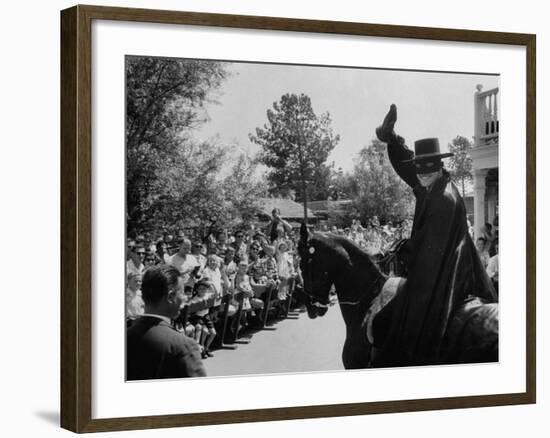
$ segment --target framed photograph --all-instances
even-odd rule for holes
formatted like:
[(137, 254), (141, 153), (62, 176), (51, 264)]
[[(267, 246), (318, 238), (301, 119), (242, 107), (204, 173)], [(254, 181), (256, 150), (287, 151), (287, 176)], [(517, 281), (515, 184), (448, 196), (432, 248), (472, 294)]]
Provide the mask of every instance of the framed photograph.
[(61, 11), (61, 426), (77, 433), (536, 403), (535, 267), (536, 263), (535, 35), (357, 23), (86, 6)]

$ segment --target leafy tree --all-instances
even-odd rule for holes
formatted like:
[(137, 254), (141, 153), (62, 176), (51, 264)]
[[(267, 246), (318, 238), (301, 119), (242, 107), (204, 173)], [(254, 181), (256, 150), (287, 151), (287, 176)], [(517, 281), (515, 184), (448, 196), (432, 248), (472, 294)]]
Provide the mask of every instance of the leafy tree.
[(463, 196), (465, 196), (465, 187), (467, 183), (471, 183), (473, 179), (472, 170), (472, 160), (469, 153), (472, 148), (471, 142), (466, 137), (456, 136), (449, 145), (449, 151), (455, 154), (449, 158), (450, 164), (450, 171), (452, 178), (460, 182)]
[(329, 190), (329, 195), (330, 199), (336, 201), (336, 200), (349, 199), (356, 196), (358, 191), (357, 185), (355, 180), (352, 174), (348, 173), (344, 173), (343, 168), (338, 168), (338, 171), (334, 172), (331, 176), (331, 182)]
[(317, 170), (314, 175), (314, 180), (309, 184), (307, 188), (308, 200), (314, 201), (327, 199), (330, 195), (330, 193), (333, 176), (335, 174), (334, 167), (334, 163), (328, 166), (322, 163)]
[(317, 116), (313, 110), (310, 98), (304, 94), (284, 94), (278, 102), (273, 102), (273, 109), (268, 109), (267, 114), (268, 123), (261, 128), (256, 128), (256, 135), (249, 134), (250, 140), (263, 148), (259, 158), (260, 162), (269, 167), (268, 180), (271, 185), (271, 194), (293, 191), (297, 194), (296, 200), (304, 202), (304, 216), (307, 217), (307, 200), (313, 191), (312, 187), (325, 179), (329, 175), (325, 163), (329, 154), (339, 141), (339, 136), (333, 134), (331, 127), (331, 119), (328, 113)]
[(223, 204), (222, 190), (216, 178), (225, 160), (226, 154), (225, 148), (207, 143), (196, 143), (187, 141), (182, 143), (170, 154), (169, 159), (160, 163), (153, 178), (141, 187), (147, 189), (142, 198), (143, 202), (136, 209), (141, 214), (128, 218), (128, 225), (130, 229), (143, 227), (147, 229), (196, 226), (201, 227), (206, 226), (215, 221), (216, 213)]
[[(225, 153), (217, 146), (208, 144), (195, 145), (190, 138), (190, 131), (206, 119), (204, 104), (213, 100), (227, 74), (225, 64), (218, 62), (195, 60), (165, 59), (146, 57), (126, 57), (126, 139), (127, 157), (126, 168), (127, 196), (127, 227), (129, 231), (139, 228), (148, 228), (172, 225), (184, 218), (192, 218), (198, 216), (195, 212), (201, 209), (199, 200), (218, 193), (214, 188), (214, 173), (218, 171)], [(193, 213), (189, 211), (190, 205), (194, 205)], [(191, 200), (199, 203), (190, 204)]]
[(224, 178), (222, 185), (224, 192), (225, 203), (224, 206), (225, 215), (223, 227), (234, 225), (235, 221), (247, 223), (254, 219), (260, 208), (259, 199), (267, 196), (267, 186), (266, 182), (258, 172), (258, 163), (242, 153), (233, 165), (230, 174)]
[(148, 143), (159, 149), (167, 149), (173, 147), (174, 136), (199, 125), (207, 119), (204, 110), (204, 103), (210, 101), (227, 76), (227, 72), (223, 63), (203, 60), (173, 59), (146, 57), (126, 57), (126, 112), (127, 116), (126, 131), (127, 147), (131, 149), (143, 143)]
[(376, 139), (360, 151), (357, 163), (351, 176), (353, 189), (354, 207), (363, 223), (375, 215), (379, 217), (382, 222), (401, 220), (412, 215), (414, 202), (412, 193), (409, 188), (399, 177), (392, 167), (386, 152), (386, 145)]

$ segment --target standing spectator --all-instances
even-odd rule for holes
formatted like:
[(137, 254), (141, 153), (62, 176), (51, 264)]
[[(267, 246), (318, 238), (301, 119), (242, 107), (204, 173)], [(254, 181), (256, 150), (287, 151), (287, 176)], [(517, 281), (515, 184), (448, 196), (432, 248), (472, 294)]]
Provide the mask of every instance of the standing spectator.
[[(195, 334), (195, 340), (199, 342), (202, 358), (210, 357), (214, 356), (210, 350), (210, 346), (216, 336), (216, 332), (213, 321), (210, 317), (210, 308), (204, 307), (197, 311), (192, 315), (190, 317), (190, 323), (194, 326)], [(202, 303), (204, 306), (208, 300), (212, 297), (214, 293), (212, 290), (211, 283), (204, 279), (200, 279), (194, 286), (194, 294), (191, 303)]]
[(159, 265), (149, 269), (144, 275), (142, 285), (142, 295), (145, 305), (145, 313), (132, 324), (127, 330), (127, 345), (126, 376), (128, 380), (139, 380), (206, 376), (196, 342), (175, 330), (171, 323), (171, 319), (176, 318), (186, 299), (184, 292), (184, 284), (179, 271), (174, 267), (167, 265)]
[(222, 297), (223, 291), (222, 274), (220, 269), (220, 265), (218, 256), (214, 254), (210, 254), (207, 258), (207, 264), (203, 271), (202, 275), (202, 279), (209, 281), (212, 286), (214, 294), (216, 300), (214, 305), (219, 305)]
[(196, 259), (198, 264), (201, 266), (201, 271), (206, 265), (206, 258), (203, 253), (203, 243), (197, 240), (193, 243), (191, 250), (191, 255)]
[(136, 244), (133, 250), (130, 254), (130, 258), (126, 264), (126, 273), (133, 273), (137, 274), (141, 276), (143, 273), (145, 268), (144, 263), (146, 253), (145, 248), (141, 245)]
[(255, 296), (250, 298), (250, 303), (252, 308), (255, 312), (256, 316), (260, 316), (262, 310), (265, 306), (263, 302), (267, 302), (270, 290), (275, 286), (275, 283), (267, 277), (265, 262), (259, 255), (261, 248), (259, 242), (252, 242), (250, 247), (248, 271), (249, 279), (251, 285)]
[(126, 306), (126, 319), (132, 321), (144, 313), (144, 304), (140, 288), (141, 288), (141, 278), (139, 274), (133, 273), (132, 272), (127, 274), (127, 284), (125, 300)]
[(263, 247), (265, 255), (263, 258), (265, 269), (266, 277), (274, 281), (278, 286), (279, 280), (277, 261), (275, 257), (275, 250), (273, 246), (267, 245)]
[(131, 239), (127, 239), (127, 246), (126, 257), (126, 261), (130, 260), (131, 256), (132, 251), (133, 252), (135, 245), (135, 241)]
[[(254, 295), (254, 293), (250, 282), (250, 278), (247, 274), (248, 266), (248, 261), (246, 258), (239, 260), (238, 265), (238, 269), (235, 278), (235, 294), (242, 294), (242, 310), (246, 313), (252, 309), (251, 305), (250, 300)], [(246, 327), (246, 315), (243, 323)]]
[(170, 256), (168, 253), (167, 245), (166, 244), (163, 240), (159, 240), (156, 245), (156, 249), (157, 255), (160, 261), (160, 263), (169, 264), (170, 260)]
[(232, 245), (232, 246), (235, 250), (236, 256), (238, 260), (246, 259), (248, 254), (247, 255), (248, 251), (247, 245), (244, 239), (244, 233), (242, 230), (238, 230), (235, 234), (235, 240)]
[(493, 240), (491, 245), (488, 250), (490, 256), (493, 256), (498, 253), (498, 247), (497, 249), (498, 241), (498, 237), (499, 237), (498, 233), (498, 229), (493, 231)]
[(208, 242), (207, 247), (206, 264), (208, 264), (208, 259), (211, 255), (215, 257), (218, 260), (220, 267), (223, 262), (223, 257), (220, 255), (224, 254), (225, 250), (222, 252), (217, 242), (213, 240)]
[(275, 240), (272, 241), (272, 245), (277, 251), (278, 246), (283, 242), (287, 243), (286, 234), (286, 233), (283, 227), (278, 227), (276, 231), (277, 236)]
[(492, 281), (498, 294), (499, 274), (498, 248), (498, 240), (495, 240), (494, 245), (495, 251), (495, 255), (491, 257), (488, 263), (487, 268), (487, 273), (489, 277)]
[(485, 248), (488, 252), (492, 246), (493, 241), (494, 237), (492, 229), (492, 225), (489, 223), (485, 223), (485, 224), (482, 230), (483, 236), (484, 237), (486, 242), (486, 246)]
[(235, 261), (235, 250), (231, 247), (227, 247), (224, 258), (223, 262), (220, 266), (220, 270), (222, 275), (223, 293), (231, 295), (231, 299), (230, 304), (228, 310), (228, 316), (233, 316), (236, 312), (237, 307), (238, 305), (233, 298), (235, 287), (235, 277), (238, 269), (237, 265)]
[(156, 257), (156, 255), (151, 253), (146, 255), (144, 263), (145, 269), (147, 269), (152, 266), (155, 266), (159, 260)]
[(178, 250), (179, 245), (178, 247), (177, 245), (172, 234), (166, 233), (164, 235), (164, 242), (165, 242), (167, 246), (167, 250), (169, 254), (169, 255), (173, 255), (174, 251)]
[(183, 276), (184, 280), (186, 286), (193, 287), (195, 282), (200, 276), (200, 269), (201, 267), (196, 258), (190, 254), (191, 248), (191, 242), (187, 239), (185, 239), (180, 246), (178, 252), (171, 257), (170, 264), (178, 269)]
[(489, 261), (490, 257), (488, 252), (486, 248), (486, 239), (483, 237), (479, 237), (476, 242), (476, 248), (484, 268), (487, 268)]
[(185, 239), (186, 238), (185, 233), (183, 230), (178, 230), (177, 234), (176, 243), (179, 245), (181, 245)]
[(237, 270), (237, 264), (235, 258), (235, 249), (232, 247), (228, 247), (225, 252), (223, 263), (221, 267), (222, 270), (225, 271), (225, 275), (228, 277), (229, 281), (233, 281)]
[(294, 268), (292, 259), (288, 251), (288, 244), (285, 242), (280, 242), (277, 248), (276, 255), (278, 270), (278, 274), (280, 282), (278, 288), (278, 299), (282, 301), (286, 300), (289, 294), (291, 281), (294, 276)]
[(218, 246), (219, 254), (223, 255), (228, 247), (228, 238), (227, 231), (224, 229), (218, 233), (216, 240)]
[(281, 230), (283, 235), (292, 231), (291, 225), (283, 219), (282, 219), (280, 215), (281, 213), (279, 208), (274, 208), (272, 211), (272, 220), (268, 225), (266, 230), (266, 234), (272, 243), (277, 239), (281, 237)]

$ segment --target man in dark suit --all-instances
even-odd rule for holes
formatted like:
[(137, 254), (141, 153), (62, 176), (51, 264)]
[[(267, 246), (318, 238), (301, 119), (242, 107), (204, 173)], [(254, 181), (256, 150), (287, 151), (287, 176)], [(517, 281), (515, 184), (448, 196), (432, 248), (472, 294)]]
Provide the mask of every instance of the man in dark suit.
[(184, 282), (178, 269), (170, 265), (162, 264), (150, 268), (145, 272), (142, 282), (142, 297), (145, 304), (145, 314), (136, 320), (127, 330), (127, 355), (126, 359), (127, 373), (127, 380), (139, 380), (206, 376), (197, 343), (174, 329), (170, 321), (177, 316), (186, 299), (184, 292)]

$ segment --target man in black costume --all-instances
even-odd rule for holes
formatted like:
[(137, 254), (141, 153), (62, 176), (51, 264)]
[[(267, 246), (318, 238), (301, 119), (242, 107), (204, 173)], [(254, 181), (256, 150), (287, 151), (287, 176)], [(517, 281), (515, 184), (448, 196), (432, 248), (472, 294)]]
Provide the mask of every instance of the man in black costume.
[(446, 337), (448, 325), (456, 308), (474, 295), (488, 302), (496, 302), (496, 294), (481, 263), (474, 244), (469, 234), (464, 203), (448, 172), (444, 169), (442, 159), (453, 154), (440, 152), (438, 138), (421, 139), (415, 142), (415, 153), (408, 149), (403, 138), (397, 135), (394, 130), (397, 114), (396, 106), (392, 105), (382, 125), (376, 131), (378, 138), (387, 144), (389, 159), (396, 172), (413, 190), (416, 200), (413, 226), (410, 238), (401, 249), (401, 254), (407, 265), (408, 276), (404, 288), (389, 305), (384, 308), (374, 320), (374, 327), (376, 354), (373, 360), (374, 367), (403, 366), (447, 363), (454, 353), (450, 349), (451, 341)]

